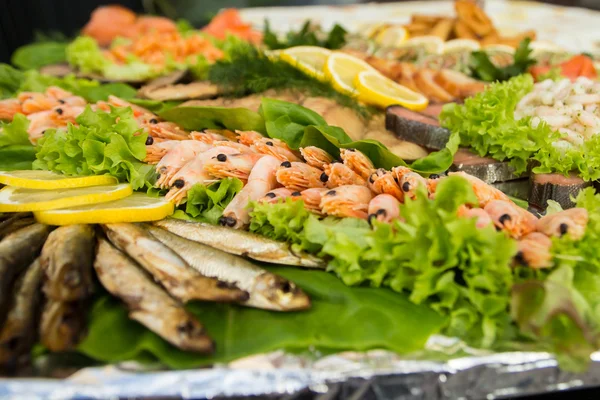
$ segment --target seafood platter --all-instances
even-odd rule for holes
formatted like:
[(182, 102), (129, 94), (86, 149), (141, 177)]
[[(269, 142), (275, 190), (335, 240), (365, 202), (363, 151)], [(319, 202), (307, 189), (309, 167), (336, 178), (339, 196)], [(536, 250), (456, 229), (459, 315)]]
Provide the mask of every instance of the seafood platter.
[[(222, 10), (201, 29), (183, 19), (137, 14), (118, 5), (97, 8), (76, 38), (37, 41), (16, 50), (9, 64), (0, 64), (0, 398), (102, 398), (161, 397), (205, 398), (330, 392), (341, 398), (471, 399), (497, 398), (600, 385), (600, 256), (596, 247), (600, 237), (600, 110), (599, 51), (568, 46), (524, 19), (507, 29), (505, 20), (486, 10), (506, 3), (456, 0), (434, 12), (410, 11), (403, 4), (369, 5), (335, 9), (340, 21), (297, 20), (299, 14), (278, 9)], [(342, 20), (344, 14), (378, 16), (371, 21)]]

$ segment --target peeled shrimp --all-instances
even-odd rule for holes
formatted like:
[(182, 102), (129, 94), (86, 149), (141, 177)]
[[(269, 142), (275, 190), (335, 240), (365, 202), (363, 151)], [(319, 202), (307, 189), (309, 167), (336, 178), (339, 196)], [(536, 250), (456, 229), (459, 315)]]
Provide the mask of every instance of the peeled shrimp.
[(207, 161), (204, 165), (204, 170), (210, 175), (217, 179), (221, 179), (229, 177), (233, 178), (237, 178), (245, 182), (248, 180), (251, 171), (260, 158), (264, 156), (263, 154), (253, 153), (239, 153), (230, 155), (220, 154)]
[(373, 191), (378, 194), (387, 194), (391, 195), (401, 202), (404, 202), (404, 194), (401, 190), (394, 178), (393, 173), (384, 169), (380, 168), (373, 172), (368, 179), (369, 188)]
[(522, 238), (518, 243), (518, 251), (515, 257), (515, 263), (534, 268), (543, 268), (550, 267), (552, 259), (551, 251), (552, 241), (545, 235), (539, 232), (532, 232)]
[(371, 190), (365, 186), (359, 185), (346, 185), (327, 191), (322, 197), (320, 206), (324, 214), (340, 217), (352, 217), (366, 219), (368, 218), (368, 207), (369, 203), (373, 197)]
[(365, 180), (368, 179), (371, 174), (375, 169), (374, 165), (368, 157), (363, 153), (355, 149), (340, 149), (340, 155), (343, 163), (351, 169)]
[(529, 212), (517, 206), (513, 203), (509, 201), (497, 200), (491, 200), (485, 205), (484, 209), (489, 215), (497, 229), (506, 231), (511, 237), (518, 239), (534, 231), (536, 226), (537, 218)]
[(196, 141), (173, 141), (164, 143), (171, 143), (166, 146), (171, 147), (158, 163), (156, 167), (156, 171), (159, 175), (156, 185), (157, 187), (164, 188), (168, 187), (174, 176), (186, 165), (197, 157), (201, 153), (211, 149), (211, 145)]
[(249, 176), (248, 183), (234, 198), (225, 209), (219, 222), (222, 225), (238, 229), (245, 227), (250, 221), (248, 206), (251, 201), (255, 201), (265, 197), (266, 194), (277, 187), (276, 172), (281, 160), (269, 155), (263, 157), (256, 163)]
[(584, 236), (588, 221), (589, 216), (587, 210), (583, 208), (573, 208), (553, 214), (545, 216), (537, 221), (536, 230), (548, 236), (553, 236), (560, 237), (567, 234), (574, 240), (579, 240)]
[(329, 164), (324, 167), (324, 171), (321, 177), (321, 180), (326, 182), (327, 188), (334, 188), (345, 185), (366, 185), (366, 181), (359, 175), (346, 165), (341, 163), (332, 163), (334, 164)]
[(387, 194), (379, 194), (370, 201), (368, 205), (368, 218), (370, 222), (374, 219), (383, 222), (390, 222), (400, 217), (400, 211), (399, 209), (400, 203), (394, 196)]
[(324, 150), (314, 146), (309, 146), (304, 148), (300, 148), (300, 152), (306, 163), (311, 166), (323, 170), (326, 164), (331, 164), (335, 159)]
[(282, 185), (290, 190), (299, 191), (311, 188), (323, 188), (326, 186), (324, 181), (321, 178), (323, 172), (317, 168), (301, 162), (293, 162), (285, 161), (279, 165), (276, 175), (277, 181)]

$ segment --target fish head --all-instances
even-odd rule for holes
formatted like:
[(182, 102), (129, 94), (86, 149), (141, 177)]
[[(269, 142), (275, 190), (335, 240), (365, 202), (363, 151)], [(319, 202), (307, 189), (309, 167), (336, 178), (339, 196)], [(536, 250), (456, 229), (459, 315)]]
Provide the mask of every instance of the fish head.
[(310, 298), (295, 284), (279, 276), (266, 272), (257, 277), (252, 296), (259, 297), (272, 309), (282, 311), (290, 311), (307, 309), (311, 306)]

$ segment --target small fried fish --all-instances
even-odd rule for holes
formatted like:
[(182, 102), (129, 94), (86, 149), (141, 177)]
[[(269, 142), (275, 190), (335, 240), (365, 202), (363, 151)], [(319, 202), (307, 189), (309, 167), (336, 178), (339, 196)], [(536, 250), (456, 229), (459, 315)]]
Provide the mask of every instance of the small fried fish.
[(248, 298), (248, 294), (233, 285), (202, 275), (197, 271), (193, 269), (179, 256), (172, 250), (156, 239), (141, 226), (125, 223), (109, 224), (103, 226), (105, 233), (113, 245), (128, 255), (153, 276), (155, 280), (159, 283), (174, 297), (183, 302), (194, 300), (219, 301), (243, 301)]
[(0, 240), (12, 233), (24, 227), (34, 224), (35, 220), (31, 213), (15, 213), (13, 214), (8, 214), (0, 223)]
[(326, 263), (321, 259), (306, 253), (294, 253), (288, 244), (272, 240), (250, 232), (202, 223), (188, 222), (170, 218), (152, 223), (179, 236), (223, 251), (232, 254), (246, 257), (263, 262), (312, 268), (326, 268)]
[(45, 272), (47, 280), (44, 285), (44, 291), (47, 297), (55, 300), (66, 301), (73, 301), (86, 298), (92, 293), (92, 267), (94, 244), (94, 231), (90, 225), (69, 225), (57, 228), (49, 236), (41, 252), (40, 262)]
[(0, 330), (0, 368), (4, 367), (10, 369), (14, 369), (17, 365), (21, 357), (28, 355), (37, 338), (37, 326), (42, 297), (42, 293), (40, 289), (43, 277), (43, 273), (38, 258), (33, 263), (19, 279), (15, 286), (14, 297), (11, 308)]
[(207, 335), (203, 327), (196, 318), (184, 309), (182, 305), (169, 296), (163, 289), (150, 280), (147, 276), (133, 261), (111, 245), (108, 241), (100, 238), (97, 250), (97, 255), (94, 265), (98, 277), (103, 286), (113, 295), (121, 299), (129, 309), (129, 317), (139, 322), (178, 348), (195, 352), (210, 353), (215, 349), (212, 341)]
[(219, 279), (236, 285), (250, 294), (249, 299), (241, 304), (257, 308), (279, 311), (292, 311), (310, 308), (310, 298), (299, 288), (293, 283), (283, 278), (258, 267), (245, 259), (229, 254), (217, 249), (192, 241), (183, 238), (158, 227), (148, 226), (150, 233), (177, 253), (194, 268), (206, 276), (213, 276)]
[(43, 309), (41, 318), (39, 334), (41, 343), (52, 352), (59, 352), (71, 350), (75, 348), (81, 339), (85, 330), (86, 318), (84, 303), (83, 301), (77, 301), (67, 302), (58, 300), (48, 299)]

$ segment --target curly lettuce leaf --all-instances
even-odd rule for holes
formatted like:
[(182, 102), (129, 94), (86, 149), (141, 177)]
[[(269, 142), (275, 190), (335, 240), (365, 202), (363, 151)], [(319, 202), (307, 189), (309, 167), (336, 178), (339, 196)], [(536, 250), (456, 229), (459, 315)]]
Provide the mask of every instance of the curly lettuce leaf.
[(549, 148), (554, 141), (558, 140), (560, 134), (551, 130), (548, 125), (541, 123), (535, 128), (530, 125), (530, 118), (514, 119), (514, 111), (519, 100), (533, 88), (533, 79), (530, 75), (524, 74), (513, 78), (505, 82), (492, 84), (484, 91), (471, 98), (466, 99), (464, 105), (460, 105), (453, 103), (444, 106), (440, 119), (441, 124), (460, 137), (460, 145), (470, 147), (481, 156), (490, 156), (501, 161), (508, 160), (518, 174), (526, 171), (530, 159), (541, 149)]
[(16, 114), (10, 123), (0, 123), (0, 147), (12, 145), (31, 145), (27, 131), (29, 125), (29, 121), (25, 115), (21, 114)]
[(536, 173), (550, 173), (554, 172), (562, 174), (566, 176), (573, 172), (586, 181), (595, 181), (600, 179), (600, 135), (594, 135), (585, 141), (581, 147), (570, 146), (567, 148), (549, 145), (539, 151), (533, 158), (539, 163), (533, 170)]
[(243, 182), (236, 178), (227, 178), (211, 184), (207, 185), (198, 184), (193, 186), (188, 193), (186, 203), (183, 207), (185, 211), (181, 209), (176, 211), (172, 217), (176, 218), (201, 222), (207, 222), (213, 224), (217, 224), (225, 208), (241, 190), (243, 186)]
[(154, 166), (142, 162), (146, 155), (146, 145), (147, 133), (141, 130), (130, 108), (112, 108), (110, 112), (94, 111), (88, 106), (84, 112), (76, 119), (78, 125), (69, 125), (66, 130), (50, 130), (39, 140), (34, 168), (39, 169), (44, 169), (68, 175), (96, 175), (109, 174), (123, 181), (130, 182), (135, 190), (147, 186), (152, 186), (150, 182), (154, 177)]
[(66, 62), (66, 50), (67, 44), (63, 42), (47, 41), (25, 45), (19, 48), (14, 52), (11, 58), (11, 63), (17, 67), (26, 70), (30, 69), (35, 70), (47, 65), (56, 64)]

